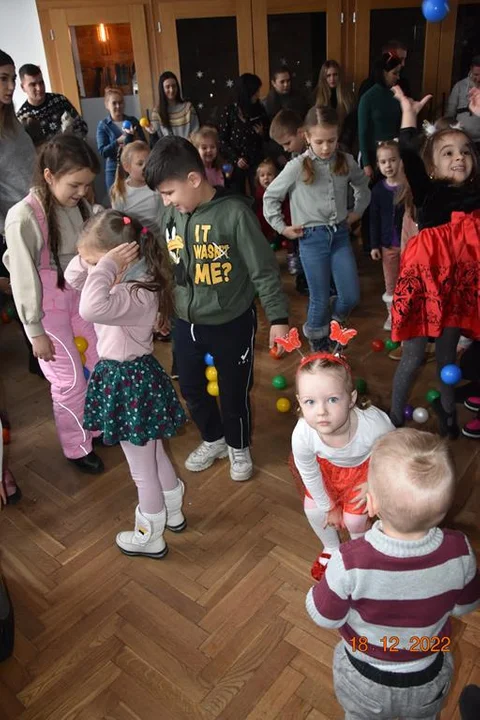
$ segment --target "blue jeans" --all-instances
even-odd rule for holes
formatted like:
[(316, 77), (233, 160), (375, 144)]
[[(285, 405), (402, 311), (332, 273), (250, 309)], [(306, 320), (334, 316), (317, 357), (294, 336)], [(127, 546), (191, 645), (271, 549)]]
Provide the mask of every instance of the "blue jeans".
[[(322, 225), (305, 228), (299, 243), (300, 258), (309, 288), (309, 302), (307, 320), (304, 326), (304, 333), (307, 338), (313, 340), (328, 337), (330, 333), (330, 322), (331, 318), (341, 321), (345, 320), (351, 311), (359, 303), (359, 281), (356, 263), (352, 248), (347, 223), (336, 226)], [(332, 274), (337, 290), (337, 295), (330, 308), (330, 280)]]

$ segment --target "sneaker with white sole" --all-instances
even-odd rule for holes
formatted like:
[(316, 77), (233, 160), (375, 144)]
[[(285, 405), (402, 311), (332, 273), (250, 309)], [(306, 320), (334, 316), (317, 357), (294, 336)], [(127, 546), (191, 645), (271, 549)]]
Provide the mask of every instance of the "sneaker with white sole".
[(479, 412), (480, 410), (480, 397), (478, 396), (469, 396), (464, 402), (464, 406), (468, 409), (474, 412)]
[(238, 449), (228, 446), (228, 453), (230, 461), (230, 475), (233, 481), (245, 481), (251, 478), (253, 471), (253, 465), (249, 447), (241, 449)]
[(469, 438), (476, 439), (480, 439), (480, 418), (476, 418), (468, 423), (462, 428), (462, 434)]
[(228, 457), (229, 449), (224, 438), (223, 437), (218, 440), (213, 442), (204, 441), (188, 456), (185, 462), (186, 469), (192, 472), (199, 472), (207, 469), (213, 464), (216, 459)]

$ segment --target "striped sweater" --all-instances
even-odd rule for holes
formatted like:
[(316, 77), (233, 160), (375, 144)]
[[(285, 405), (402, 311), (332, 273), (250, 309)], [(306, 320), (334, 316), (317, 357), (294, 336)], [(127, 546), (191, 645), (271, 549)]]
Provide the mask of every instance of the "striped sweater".
[[(426, 667), (435, 659), (437, 651), (450, 649), (450, 615), (459, 616), (472, 611), (480, 605), (480, 579), (475, 556), (465, 535), (457, 531), (432, 528), (422, 539), (410, 541), (393, 538), (382, 533), (381, 521), (377, 521), (364, 537), (343, 544), (332, 556), (323, 579), (308, 592), (306, 603), (307, 611), (316, 624), (329, 628), (338, 628), (347, 649), (359, 659), (376, 667), (396, 672), (418, 671)], [(361, 645), (358, 638), (367, 639)]]

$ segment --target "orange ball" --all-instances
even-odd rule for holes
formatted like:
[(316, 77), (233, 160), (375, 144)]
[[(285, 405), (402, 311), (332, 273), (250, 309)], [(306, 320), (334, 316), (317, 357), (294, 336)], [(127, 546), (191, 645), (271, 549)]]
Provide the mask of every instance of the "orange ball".
[(270, 356), (275, 359), (278, 360), (282, 357), (282, 353), (281, 349), (278, 345), (274, 345), (269, 351)]

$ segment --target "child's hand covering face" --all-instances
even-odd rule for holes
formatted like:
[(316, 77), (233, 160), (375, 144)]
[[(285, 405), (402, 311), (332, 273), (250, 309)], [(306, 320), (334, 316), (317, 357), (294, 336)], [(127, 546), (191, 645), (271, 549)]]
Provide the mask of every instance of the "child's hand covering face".
[(97, 248), (93, 245), (89, 245), (88, 243), (81, 243), (78, 247), (78, 253), (83, 261), (90, 265), (95, 266), (105, 254), (105, 252)]
[(138, 258), (139, 246), (135, 241), (130, 243), (124, 243), (108, 251), (104, 256), (113, 260), (117, 266), (120, 273), (127, 268), (130, 264)]

